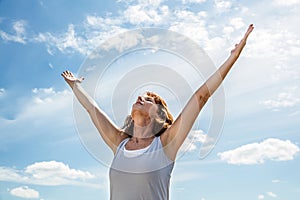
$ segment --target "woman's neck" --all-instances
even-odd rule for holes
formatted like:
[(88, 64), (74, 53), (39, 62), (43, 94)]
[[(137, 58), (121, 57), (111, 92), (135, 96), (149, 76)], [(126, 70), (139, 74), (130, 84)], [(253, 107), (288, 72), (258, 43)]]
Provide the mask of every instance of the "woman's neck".
[(134, 125), (133, 136), (135, 138), (139, 139), (143, 139), (152, 138), (154, 136), (153, 133), (153, 124), (151, 123), (147, 124), (149, 125), (141, 126), (135, 123)]

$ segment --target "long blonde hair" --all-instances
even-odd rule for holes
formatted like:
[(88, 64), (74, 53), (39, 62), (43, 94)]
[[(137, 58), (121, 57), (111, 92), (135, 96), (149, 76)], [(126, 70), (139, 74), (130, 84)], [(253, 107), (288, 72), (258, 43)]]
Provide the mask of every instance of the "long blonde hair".
[[(154, 122), (153, 132), (156, 134), (153, 134), (157, 137), (161, 135), (168, 127), (172, 125), (174, 119), (168, 108), (166, 103), (163, 98), (162, 98), (157, 94), (153, 92), (148, 92), (150, 91), (146, 92), (146, 95), (150, 97), (153, 97), (155, 102), (158, 106), (157, 117)], [(133, 134), (134, 122), (131, 116), (132, 115), (128, 115), (125, 120), (124, 124), (121, 130), (130, 137), (132, 137)]]

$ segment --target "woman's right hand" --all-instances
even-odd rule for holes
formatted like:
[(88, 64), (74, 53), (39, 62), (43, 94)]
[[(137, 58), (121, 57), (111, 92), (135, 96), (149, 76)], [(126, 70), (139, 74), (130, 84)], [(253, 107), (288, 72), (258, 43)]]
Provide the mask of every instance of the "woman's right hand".
[(84, 79), (83, 77), (79, 78), (75, 77), (72, 72), (65, 70), (67, 71), (65, 71), (61, 74), (64, 78), (67, 83), (72, 87), (73, 87), (73, 85), (77, 82), (81, 83)]

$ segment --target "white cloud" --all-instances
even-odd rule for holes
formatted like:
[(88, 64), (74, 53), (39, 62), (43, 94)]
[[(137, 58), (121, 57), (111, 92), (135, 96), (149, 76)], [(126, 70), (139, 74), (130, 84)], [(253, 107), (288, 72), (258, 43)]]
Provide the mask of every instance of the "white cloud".
[(275, 0), (274, 3), (275, 5), (282, 6), (293, 6), (299, 4), (300, 4), (300, 0)]
[(24, 39), (25, 38), (20, 37), (16, 35), (12, 35), (5, 32), (1, 30), (0, 31), (0, 36), (3, 40), (7, 41), (11, 41), (19, 43), (23, 43), (24, 44), (26, 43)]
[(157, 7), (161, 5), (162, 2), (164, 2), (164, 0), (141, 0), (137, 1), (141, 4), (142, 3), (143, 4), (155, 6)]
[(293, 107), (299, 104), (300, 102), (300, 97), (294, 95), (297, 94), (298, 87), (291, 87), (293, 88), (288, 88), (286, 92), (282, 92), (278, 94), (276, 99), (271, 99), (260, 101), (260, 104), (262, 104), (266, 106), (268, 108), (277, 110), (281, 108)]
[(225, 12), (229, 10), (232, 6), (232, 3), (230, 1), (220, 0), (216, 0), (214, 1), (215, 5), (215, 6), (218, 12)]
[(174, 17), (177, 19), (173, 21), (172, 20), (169, 30), (177, 32), (189, 37), (195, 41), (200, 43), (204, 47), (206, 43), (209, 39), (209, 34), (207, 29), (206, 26), (205, 14), (203, 12), (195, 13), (194, 13), (190, 11), (182, 10), (178, 10), (174, 12)]
[(256, 29), (251, 36), (252, 43), (248, 43), (248, 47), (247, 56), (258, 58), (270, 59), (278, 58), (276, 59), (284, 61), (294, 56), (300, 56), (300, 46), (299, 48), (300, 40), (299, 35), (295, 33), (282, 28), (272, 27), (272, 29)]
[(185, 10), (175, 10), (172, 14), (172, 19), (170, 22), (169, 30), (177, 32), (186, 36), (190, 38), (200, 45), (210, 56), (214, 56), (214, 55), (218, 57), (224, 53), (228, 54), (231, 49), (224, 51), (224, 49), (228, 48), (228, 45), (233, 45), (228, 43), (230, 34), (229, 32), (234, 31), (234, 29), (231, 25), (231, 31), (230, 28), (223, 28), (224, 36), (219, 35), (219, 33), (222, 33), (222, 29), (223, 25), (219, 26), (213, 23), (208, 23), (207, 12), (203, 11), (197, 13)]
[[(276, 63), (273, 67), (271, 72), (271, 76), (272, 80), (280, 82), (283, 80), (299, 80), (300, 76), (300, 71), (298, 68), (296, 63), (291, 60), (293, 59), (291, 59), (289, 64), (285, 62), (280, 61)], [(297, 59), (296, 57), (295, 60)]]
[(23, 20), (18, 20), (20, 21), (16, 21), (12, 24), (12, 28), (14, 32), (14, 33), (11, 34), (0, 30), (0, 36), (3, 40), (7, 41), (11, 41), (24, 44), (26, 43), (26, 39), (25, 35), (26, 31), (25, 29), (27, 22)]
[(31, 99), (29, 100), (27, 104), (25, 104), (22, 111), (18, 114), (17, 119), (20, 120), (36, 119), (36, 120), (40, 119), (42, 120), (46, 118), (44, 117), (56, 116), (63, 111), (64, 111), (69, 108), (71, 112), (72, 100), (72, 94), (71, 92), (67, 90), (61, 91), (56, 91), (51, 87), (49, 88), (34, 88), (32, 91), (33, 95)]
[(95, 176), (88, 172), (84, 172), (79, 170), (72, 169), (67, 165), (61, 162), (51, 161), (47, 162), (41, 162), (35, 163), (26, 167), (25, 172), (25, 173), (30, 174), (35, 178), (38, 179), (50, 179), (55, 177), (59, 177), (63, 179), (90, 179), (95, 177)]
[(230, 35), (233, 31), (234, 33), (234, 28), (231, 26), (227, 26), (223, 28), (223, 33), (226, 35)]
[(272, 192), (267, 192), (267, 195), (271, 197), (276, 198), (278, 196)]
[(34, 39), (33, 37), (33, 41), (38, 42), (43, 42), (47, 44), (48, 46), (48, 50), (47, 50), (50, 55), (53, 55), (54, 50), (49, 48), (52, 46), (56, 47), (59, 51), (67, 53), (70, 52), (75, 53), (73, 52), (78, 52), (82, 54), (85, 54), (87, 50), (86, 47), (85, 40), (81, 37), (76, 34), (75, 30), (75, 26), (72, 24), (70, 24), (66, 33), (57, 35), (52, 35), (52, 34), (48, 32), (44, 33), (39, 33)]
[[(130, 4), (122, 13), (121, 15), (112, 17), (111, 16), (103, 17), (88, 15), (85, 20), (81, 25), (76, 25), (70, 24), (66, 33), (54, 34), (48, 32), (44, 33), (39, 33), (32, 41), (45, 43), (48, 51), (50, 55), (53, 55), (56, 49), (64, 53), (79, 53), (83, 55), (88, 55), (95, 49), (108, 39), (110, 39), (115, 36), (128, 30), (127, 28), (123, 28), (122, 26), (130, 24), (128, 28), (136, 28), (142, 26), (165, 26), (170, 27), (169, 29), (183, 34), (193, 39), (198, 42), (202, 42), (203, 46), (209, 44), (208, 32), (205, 26), (207, 13), (203, 11), (196, 13), (185, 10), (179, 10), (171, 11), (167, 5), (162, 5), (160, 1), (148, 1), (142, 1), (134, 4)], [(222, 41), (216, 46), (219, 47), (223, 45)], [(122, 40), (123, 42), (127, 42), (127, 40)]]
[(13, 23), (13, 28), (16, 34), (17, 35), (21, 35), (25, 34), (25, 31), (26, 21), (22, 20), (21, 21), (17, 21)]
[(106, 43), (102, 44), (102, 48), (107, 51), (112, 50), (110, 49), (115, 49), (120, 52), (124, 51), (124, 49), (127, 49), (136, 45), (140, 43), (144, 38), (140, 33), (136, 32), (132, 33), (124, 34), (122, 34), (114, 37), (109, 40), (109, 42), (104, 42)]
[(164, 5), (158, 7), (154, 5), (147, 5), (139, 4), (137, 5), (133, 5), (128, 7), (124, 12), (124, 16), (125, 20), (135, 25), (145, 24), (150, 25), (157, 25), (162, 24), (166, 22), (169, 15), (169, 10), (168, 6)]
[(258, 199), (260, 200), (264, 199), (264, 195), (260, 194), (259, 196), (258, 194)]
[(165, 0), (118, 0), (118, 2), (120, 2), (132, 4), (136, 4), (146, 6), (153, 6), (157, 7)]
[(275, 179), (271, 181), (273, 182), (271, 183), (279, 183), (281, 181), (277, 179)]
[(122, 21), (120, 19), (116, 18), (105, 18), (97, 16), (88, 15), (86, 18), (85, 22), (87, 26), (91, 28), (91, 29), (95, 29), (108, 30), (111, 26), (115, 26), (123, 24), (122, 23)]
[[(269, 197), (276, 198), (277, 198), (277, 195), (272, 192), (266, 192), (266, 193)], [(259, 196), (258, 194), (258, 199), (260, 200), (265, 199), (265, 195), (261, 194)]]
[[(146, 1), (132, 1), (129, 5), (128, 2), (120, 1), (128, 6), (117, 16), (100, 17), (95, 15), (88, 15), (82, 24), (69, 24), (67, 30), (64, 32), (54, 34), (49, 32), (39, 33), (27, 40), (35, 42), (45, 43), (49, 54), (54, 55), (56, 50), (57, 50), (63, 53), (79, 53), (83, 55), (90, 55), (90, 53), (108, 39), (127, 30), (124, 26), (128, 27), (128, 23), (130, 23), (129, 28), (136, 28), (142, 26), (150, 26), (154, 25), (157, 26), (170, 27), (169, 29), (183, 34), (193, 39), (201, 44), (206, 49), (216, 50), (224, 49), (223, 46), (225, 45), (224, 40), (220, 40), (220, 37), (210, 39), (208, 36), (208, 31), (206, 26), (207, 18), (206, 20), (207, 15), (206, 11), (192, 12), (185, 9), (171, 11), (167, 5), (163, 5), (162, 1), (150, 0)], [(216, 4), (219, 9), (229, 8), (231, 4), (230, 2), (217, 0)], [(237, 19), (232, 19), (232, 27), (241, 27), (241, 20)], [(24, 32), (21, 26), (17, 24), (15, 29), (20, 33)], [(194, 2), (203, 2), (203, 0), (191, 0)]]
[(5, 94), (5, 89), (4, 88), (0, 88), (0, 97)]
[[(13, 119), (7, 120), (4, 118), (0, 118), (1, 121), (0, 126), (1, 130), (0, 139), (0, 146), (10, 142), (17, 141), (32, 137), (33, 135), (44, 134), (48, 131), (50, 131), (54, 123), (58, 127), (68, 127), (73, 124), (74, 124), (72, 112), (73, 112), (72, 105), (73, 105), (72, 98), (72, 94), (69, 90), (57, 91), (50, 87), (51, 88), (33, 88), (31, 96), (23, 99), (22, 106), (17, 109), (18, 112), (15, 115)], [(24, 127), (28, 126), (30, 123), (30, 129), (24, 131)], [(53, 139), (55, 134), (51, 133)], [(21, 130), (24, 134), (20, 135)], [(45, 127), (49, 127), (46, 130)], [(64, 137), (61, 134), (60, 137)]]
[[(127, 18), (130, 23), (134, 24), (138, 24), (144, 22), (151, 22), (153, 19), (149, 15), (151, 12), (149, 12), (149, 14), (145, 11), (144, 11), (140, 5), (136, 5), (134, 6), (130, 6), (124, 13), (125, 18)], [(157, 15), (157, 13), (155, 11), (154, 13), (152, 12), (152, 15)]]
[(296, 154), (300, 151), (299, 147), (288, 140), (282, 140), (274, 138), (270, 138), (265, 140), (260, 143), (253, 143), (241, 146), (235, 149), (223, 152), (218, 154), (221, 160), (225, 161), (230, 164), (235, 164), (239, 165), (242, 164), (246, 165), (257, 164), (262, 164), (267, 160), (282, 161), (293, 160)]
[(52, 69), (55, 67), (51, 64), (53, 63), (48, 63), (48, 66)]
[(245, 27), (245, 24), (242, 18), (238, 17), (239, 18), (234, 18), (230, 19), (230, 25), (234, 27), (236, 29), (240, 29)]
[(50, 186), (67, 185), (73, 185), (94, 187), (98, 187), (100, 186), (90, 181), (96, 179), (95, 175), (89, 172), (71, 168), (67, 165), (61, 162), (53, 161), (45, 161), (43, 162), (38, 162), (28, 166), (23, 170), (18, 170), (14, 168), (0, 167), (0, 181), (5, 181), (21, 183), (29, 184), (44, 185)]
[(48, 32), (44, 33), (40, 33), (31, 40), (34, 42), (46, 43), (47, 50), (50, 55), (54, 55), (56, 49), (63, 53), (79, 53), (83, 55), (88, 55), (105, 41), (109, 38), (114, 36), (127, 30), (120, 26), (120, 19), (116, 18), (105, 18), (93, 16), (88, 15), (82, 25), (78, 25), (76, 26), (72, 24), (68, 25), (68, 30), (64, 33), (57, 34), (53, 34)]
[(183, 5), (184, 4), (189, 3), (203, 3), (207, 1), (205, 0), (182, 0)]
[(206, 141), (207, 137), (207, 135), (201, 130), (192, 130), (188, 135), (188, 136), (185, 140), (180, 149), (181, 152), (188, 152), (192, 151), (197, 150), (197, 143), (204, 143)]
[[(199, 13), (188, 11), (188, 9), (172, 10), (160, 0), (150, 0), (144, 1), (141, 0), (137, 1), (120, 1), (127, 7), (118, 15), (101, 17), (94, 15), (88, 15), (82, 24), (69, 24), (67, 30), (64, 32), (54, 34), (48, 32), (40, 33), (28, 40), (32, 41), (45, 43), (50, 56), (54, 54), (56, 49), (64, 53), (79, 53), (83, 55), (88, 55), (103, 42), (115, 35), (123, 32), (131, 28), (136, 28), (142, 25), (149, 26), (153, 25), (157, 26), (170, 27), (170, 29), (186, 35), (198, 42), (203, 46), (205, 50), (219, 54), (223, 52), (224, 46), (228, 47), (228, 43), (224, 40), (224, 36), (211, 34), (206, 23), (210, 23), (210, 26), (221, 27), (220, 30), (214, 30), (219, 33), (223, 31), (226, 36), (233, 32), (233, 29), (242, 29), (245, 23), (243, 19), (238, 17), (232, 19), (224, 18), (223, 22), (229, 21), (229, 24), (225, 27), (210, 22), (202, 15), (205, 11)], [(251, 37), (252, 42), (248, 44), (247, 52), (243, 56), (251, 56), (257, 58), (264, 58), (268, 57), (286, 59), (292, 56), (300, 56), (300, 50), (299, 46), (300, 42), (298, 34), (289, 31), (281, 26), (277, 28), (273, 26), (269, 28), (264, 29), (260, 28), (256, 29)], [(230, 1), (220, 0), (215, 0), (214, 5), (220, 12), (226, 11), (231, 8), (244, 8), (239, 12), (245, 12), (246, 8), (236, 3), (234, 5)], [(13, 25), (15, 33), (20, 36), (25, 33), (25, 24), (22, 20)], [(10, 35), (2, 31), (0, 35), (4, 38), (10, 37)], [(186, 2), (202, 2), (205, 0), (186, 0)], [(283, 2), (297, 2), (295, 0)]]
[(34, 88), (32, 91), (33, 93), (38, 94), (47, 94), (45, 95), (51, 94), (55, 94), (56, 93), (52, 87), (48, 88)]
[(21, 187), (15, 188), (11, 190), (10, 189), (10, 193), (11, 195), (23, 198), (31, 199), (35, 199), (39, 198), (39, 192), (33, 189), (32, 189), (27, 186), (23, 186)]
[(0, 165), (0, 180), (3, 181), (12, 181), (24, 183), (25, 182), (29, 179), (27, 178), (25, 176), (24, 177), (20, 171), (13, 168), (1, 167)]

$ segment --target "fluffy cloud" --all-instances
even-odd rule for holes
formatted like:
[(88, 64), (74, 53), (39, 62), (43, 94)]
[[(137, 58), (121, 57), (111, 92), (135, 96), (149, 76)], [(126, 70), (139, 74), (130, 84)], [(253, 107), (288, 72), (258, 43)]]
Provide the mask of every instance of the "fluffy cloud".
[(90, 179), (95, 177), (95, 176), (88, 172), (84, 172), (79, 170), (72, 169), (67, 165), (61, 162), (51, 161), (47, 162), (43, 162), (35, 163), (26, 167), (25, 172), (26, 174), (30, 174), (36, 179), (50, 179), (55, 177), (58, 179), (73, 179), (71, 180), (78, 179)]
[(118, 0), (118, 2), (128, 3), (141, 5), (144, 6), (153, 6), (157, 7), (165, 0)]
[(203, 3), (207, 1), (205, 0), (182, 0), (183, 4), (190, 3)]
[(267, 160), (282, 161), (293, 160), (296, 154), (300, 151), (299, 147), (288, 140), (282, 140), (274, 138), (270, 138), (265, 140), (260, 143), (253, 143), (241, 146), (235, 149), (223, 152), (218, 154), (221, 160), (225, 161), (230, 164), (234, 164), (239, 165), (243, 164), (245, 165), (258, 164), (262, 164)]
[[(133, 29), (142, 26), (156, 26), (167, 27), (171, 30), (176, 31), (190, 37), (200, 44), (207, 51), (211, 54), (217, 54), (224, 53), (224, 48), (232, 44), (233, 37), (236, 39), (236, 36), (230, 36), (231, 32), (242, 31), (245, 26), (245, 19), (238, 17), (230, 18), (224, 17), (220, 26), (216, 21), (210, 22), (205, 11), (198, 12), (193, 12), (186, 9), (176, 9), (171, 10), (168, 5), (163, 4), (163, 1), (147, 0), (149, 1), (118, 1), (126, 5), (125, 9), (118, 15), (110, 15), (102, 17), (94, 15), (88, 15), (84, 21), (80, 24), (69, 24), (66, 30), (54, 34), (49, 32), (39, 33), (26, 40), (27, 41), (45, 43), (48, 52), (52, 55), (58, 50), (63, 53), (78, 53), (84, 55), (88, 55), (102, 43), (111, 37), (133, 28)], [(264, 57), (280, 58), (282, 59), (287, 58), (292, 55), (296, 56), (300, 55), (299, 40), (298, 35), (280, 27), (271, 27), (265, 26), (265, 29), (260, 28), (256, 30), (251, 38), (252, 44), (248, 44), (249, 49), (246, 55), (257, 58)], [(1, 30), (0, 35), (4, 40), (25, 42), (25, 22), (21, 20), (13, 24), (15, 34), (11, 35)], [(256, 15), (237, 3), (234, 4), (229, 1), (221, 0), (215, 0), (213, 3), (219, 12), (229, 11), (232, 8), (245, 12), (243, 16)], [(202, 2), (205, 0), (192, 0), (184, 2)], [(12, 36), (16, 36), (20, 39), (8, 39)], [(285, 1), (286, 2), (293, 2), (298, 0)], [(224, 32), (224, 35), (216, 34)]]
[(245, 24), (242, 18), (238, 17), (239, 18), (234, 18), (230, 19), (230, 23), (229, 21), (230, 25), (231, 25), (236, 29), (240, 29), (245, 27)]
[[(43, 42), (47, 44), (49, 48), (54, 45), (59, 51), (68, 53), (67, 52), (71, 53), (78, 52), (82, 54), (85, 54), (87, 50), (86, 49), (86, 45), (84, 40), (82, 37), (78, 36), (76, 32), (73, 24), (70, 24), (66, 33), (61, 34), (57, 35), (54, 35), (48, 32), (44, 33), (39, 33), (33, 40), (37, 42)], [(53, 49), (48, 49), (48, 52), (52, 52), (50, 53), (53, 54)]]
[(0, 31), (0, 37), (5, 41), (11, 41), (24, 44), (26, 43), (26, 36), (25, 38), (26, 28), (25, 30), (26, 24), (27, 24), (25, 20), (20, 20), (18, 21), (14, 21), (12, 25), (13, 33), (8, 33), (1, 30)]
[[(162, 0), (132, 1), (127, 1), (119, 0), (126, 6), (124, 10), (117, 15), (110, 15), (102, 17), (94, 15), (88, 15), (82, 24), (69, 24), (66, 31), (53, 33), (47, 32), (36, 34), (30, 38), (25, 38), (26, 30), (25, 31), (26, 23), (23, 19), (12, 24), (14, 35), (0, 30), (0, 37), (4, 40), (24, 43), (27, 41), (45, 43), (49, 54), (53, 55), (56, 50), (65, 53), (79, 53), (83, 55), (89, 55), (92, 51), (109, 38), (132, 28), (136, 28), (142, 25), (147, 26), (162, 26), (186, 35), (198, 42), (203, 46), (205, 50), (212, 52), (218, 51), (217, 53), (223, 52), (224, 46), (228, 47), (228, 43), (220, 38), (227, 37), (228, 41), (234, 38), (228, 38), (228, 34), (245, 27), (244, 19), (239, 17), (229, 18), (226, 15), (222, 20), (222, 25), (219, 25), (215, 20), (212, 22), (204, 15), (205, 11), (198, 12), (193, 12), (188, 9), (183, 8), (170, 10), (168, 4), (163, 4)], [(300, 55), (299, 40), (298, 34), (291, 32), (286, 29), (282, 29), (282, 26), (278, 27), (261, 25), (261, 27), (267, 27), (264, 29), (260, 28), (254, 31), (252, 39), (253, 43), (246, 55), (256, 57), (287, 58), (292, 55), (296, 56)], [(214, 0), (213, 4), (219, 12), (229, 11), (233, 8), (242, 12), (243, 16), (256, 16), (250, 10), (237, 3), (223, 0)], [(299, 3), (299, 0), (288, 0), (290, 1), (275, 0), (279, 3), (282, 2), (289, 5)], [(183, 2), (195, 2), (200, 3), (205, 0), (186, 0)], [(222, 33), (222, 29), (225, 35), (214, 35), (217, 33)]]
[(5, 89), (4, 88), (0, 88), (0, 97), (5, 94)]
[(11, 190), (10, 189), (10, 193), (11, 195), (23, 198), (31, 199), (35, 199), (39, 198), (39, 192), (26, 186), (22, 186), (22, 187), (15, 188)]
[[(208, 38), (208, 33), (206, 27), (206, 23), (205, 19), (207, 15), (206, 12), (202, 12), (196, 13), (190, 11), (182, 10), (177, 10), (173, 13), (175, 20), (171, 24), (170, 30), (176, 31), (183, 34), (188, 36), (197, 41), (200, 41)], [(188, 26), (185, 29), (184, 26)]]
[(96, 178), (96, 176), (89, 172), (70, 168), (69, 166), (61, 162), (53, 161), (45, 161), (43, 162), (38, 162), (28, 166), (23, 170), (18, 170), (14, 168), (0, 167), (0, 181), (5, 181), (21, 183), (29, 184), (44, 185), (50, 186), (67, 185), (74, 185), (96, 187), (100, 186), (90, 182), (92, 180)]
[(49, 32), (41, 33), (37, 34), (32, 40), (32, 41), (46, 44), (48, 53), (51, 55), (54, 55), (55, 51), (58, 50), (63, 53), (79, 53), (83, 55), (88, 55), (101, 44), (109, 38), (113, 36), (123, 32), (128, 29), (121, 28), (119, 19), (115, 18), (105, 18), (93, 16), (88, 15), (82, 25), (78, 26), (71, 24), (69, 25), (67, 30), (65, 33), (53, 34)]
[(144, 24), (149, 24), (156, 25), (164, 23), (169, 14), (169, 11), (168, 6), (164, 5), (160, 7), (156, 7), (152, 5), (150, 7), (149, 5), (145, 6), (142, 4), (138, 4), (140, 5), (133, 5), (128, 7), (124, 12), (124, 16), (126, 20), (132, 24), (137, 24), (135, 25)]
[(206, 141), (207, 137), (207, 135), (201, 130), (192, 130), (189, 134), (187, 138), (185, 140), (183, 144), (180, 149), (181, 152), (186, 152), (195, 151), (197, 148), (197, 144), (200, 143), (204, 143)]
[[(171, 12), (168, 6), (162, 4), (162, 1), (148, 0), (150, 1), (138, 1), (128, 5), (126, 9), (122, 11), (122, 15), (103, 17), (92, 15), (88, 15), (82, 24), (69, 24), (66, 31), (58, 32), (54, 34), (49, 32), (39, 33), (26, 40), (32, 42), (45, 43), (49, 54), (54, 55), (57, 50), (63, 53), (79, 53), (83, 55), (88, 55), (101, 44), (108, 39), (116, 35), (128, 30), (128, 28), (135, 28), (140, 27), (140, 25), (150, 26), (154, 25), (168, 27), (172, 30), (179, 32), (188, 36), (197, 41), (204, 41), (208, 44), (208, 34), (204, 18), (208, 15), (203, 11), (197, 13), (191, 12), (184, 9), (175, 10)], [(15, 26), (19, 34), (24, 33), (24, 29), (19, 25)], [(218, 1), (218, 5), (223, 5), (224, 3)]]
[(225, 26), (223, 29), (223, 33), (226, 35), (230, 35), (233, 31), (234, 33), (234, 28), (231, 26)]
[[(69, 90), (57, 91), (50, 87), (51, 88), (34, 88), (30, 97), (23, 99), (23, 103), (21, 107), (17, 108), (17, 112), (12, 119), (7, 119), (3, 117), (0, 117), (0, 127), (1, 131), (0, 138), (0, 147), (5, 148), (5, 145), (19, 141), (25, 140), (35, 136), (50, 137), (51, 137), (51, 140), (61, 140), (65, 137), (70, 137), (66, 131), (57, 131), (57, 127), (64, 128), (71, 127), (74, 123), (73, 117), (72, 100), (72, 94)], [(24, 134), (20, 134), (21, 131)]]
[(271, 109), (276, 110), (281, 109), (279, 108), (293, 107), (299, 104), (300, 102), (300, 97), (295, 96), (297, 93), (298, 88), (296, 87), (291, 87), (293, 88), (288, 88), (287, 91), (279, 93), (276, 99), (271, 99), (260, 101), (260, 104), (262, 104)]
[[(276, 194), (272, 192), (266, 192), (266, 195), (273, 198), (277, 198), (277, 194)], [(258, 199), (260, 200), (265, 199), (265, 195), (261, 194), (259, 196), (258, 194)]]
[(72, 96), (71, 92), (67, 90), (61, 91), (55, 91), (54, 88), (50, 87), (51, 88), (34, 88), (32, 91), (33, 94), (30, 100), (28, 100), (28, 103), (24, 105), (24, 107), (20, 114), (18, 115), (17, 120), (26, 120), (33, 119), (37, 120), (40, 119), (44, 120), (47, 115), (48, 118), (53, 117), (57, 117), (57, 113), (58, 114), (62, 112), (66, 113), (66, 111), (71, 111), (72, 109)]
[(13, 23), (13, 28), (16, 34), (19, 35), (23, 35), (25, 32), (26, 21), (22, 20), (18, 21), (17, 21)]
[(260, 194), (259, 196), (258, 194), (258, 199), (260, 200), (264, 199), (264, 195)]
[(225, 12), (229, 10), (232, 6), (232, 3), (230, 1), (220, 0), (215, 0), (215, 6), (218, 12)]
[(272, 192), (267, 192), (267, 195), (271, 197), (276, 198), (278, 196)]
[(254, 31), (252, 36), (253, 44), (249, 45), (248, 56), (259, 58), (278, 58), (277, 60), (284, 61), (291, 57), (300, 55), (300, 47), (299, 49), (300, 39), (298, 34), (289, 31), (280, 27), (273, 27), (269, 29), (268, 28), (264, 29), (258, 29)]
[(275, 0), (274, 3), (275, 5), (282, 6), (292, 6), (300, 4), (300, 0)]

